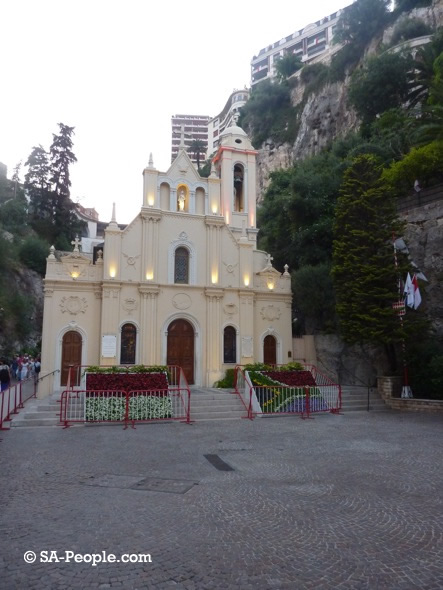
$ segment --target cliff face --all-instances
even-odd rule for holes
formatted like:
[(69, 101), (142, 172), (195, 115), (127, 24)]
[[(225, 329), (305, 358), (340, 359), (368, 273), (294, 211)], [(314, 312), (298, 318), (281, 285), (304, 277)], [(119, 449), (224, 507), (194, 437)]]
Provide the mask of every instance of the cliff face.
[[(297, 135), (293, 144), (287, 144), (277, 145), (269, 141), (259, 148), (257, 175), (258, 196), (257, 201), (261, 201), (269, 184), (269, 173), (275, 170), (291, 166), (297, 161), (318, 153), (334, 140), (358, 129), (359, 121), (355, 112), (348, 103), (348, 92), (350, 77), (341, 82), (327, 85), (318, 92), (311, 95), (306, 102), (300, 117), (300, 123)], [(443, 26), (443, 0), (434, 0), (431, 6), (415, 9), (407, 15), (401, 15), (390, 27), (386, 29), (381, 37), (374, 39), (367, 49), (365, 56), (375, 53), (382, 44), (389, 44), (394, 30), (398, 22), (406, 18), (414, 18), (422, 20), (434, 29)], [(298, 79), (298, 83), (292, 92), (292, 102), (294, 107), (302, 102), (305, 88), (297, 73), (293, 76)]]
[(20, 328), (16, 325), (12, 318), (5, 312), (1, 313), (0, 351), (8, 357), (13, 353), (17, 353), (38, 348), (41, 338), (44, 296), (43, 291), (43, 280), (40, 274), (19, 265), (12, 271), (7, 273), (3, 278), (11, 292), (19, 295), (23, 301), (19, 318)]

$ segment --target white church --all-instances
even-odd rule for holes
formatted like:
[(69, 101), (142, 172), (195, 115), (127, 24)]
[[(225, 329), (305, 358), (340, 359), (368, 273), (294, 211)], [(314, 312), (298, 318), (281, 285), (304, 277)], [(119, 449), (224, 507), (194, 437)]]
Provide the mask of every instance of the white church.
[(143, 172), (143, 197), (140, 213), (123, 230), (117, 225), (115, 211), (104, 233), (103, 246), (93, 254), (81, 251), (76, 241), (72, 253), (58, 253), (52, 247), (47, 262), (42, 343), (42, 375), (54, 372), (51, 390), (58, 390), (66, 385), (70, 366), (146, 364), (144, 365), (181, 365), (190, 384), (210, 387), (223, 376), (227, 368), (258, 361), (281, 364), (292, 360), (291, 314), (291, 281), (287, 266), (282, 273), (273, 268), (271, 255), (257, 249), (256, 206), (256, 153), (244, 131), (236, 125), (223, 131), (209, 178), (201, 178), (182, 145), (177, 157), (167, 172), (159, 172), (153, 165), (152, 158)]

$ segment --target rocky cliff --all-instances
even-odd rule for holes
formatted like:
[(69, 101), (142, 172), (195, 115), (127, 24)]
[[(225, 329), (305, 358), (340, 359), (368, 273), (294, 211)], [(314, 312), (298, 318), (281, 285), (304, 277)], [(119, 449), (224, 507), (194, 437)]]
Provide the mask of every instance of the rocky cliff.
[[(348, 76), (344, 81), (326, 85), (318, 92), (311, 94), (304, 104), (299, 120), (298, 132), (293, 144), (286, 143), (278, 145), (271, 141), (266, 142), (258, 148), (259, 152), (257, 160), (257, 181), (258, 193), (257, 202), (261, 201), (269, 184), (269, 173), (275, 170), (291, 166), (297, 161), (316, 154), (326, 147), (334, 140), (358, 129), (359, 121), (355, 112), (348, 102), (348, 91), (350, 79)], [(422, 20), (434, 29), (443, 26), (443, 0), (434, 0), (431, 6), (415, 9), (409, 13), (408, 18), (416, 18)], [(373, 40), (366, 50), (365, 57), (376, 52), (382, 44), (386, 45), (390, 43), (393, 32), (398, 22), (408, 16), (402, 15), (379, 37)], [(298, 81), (292, 92), (292, 105), (296, 106), (302, 103), (306, 85), (300, 80), (300, 71), (292, 76)], [(327, 59), (322, 59), (323, 63), (328, 64)]]

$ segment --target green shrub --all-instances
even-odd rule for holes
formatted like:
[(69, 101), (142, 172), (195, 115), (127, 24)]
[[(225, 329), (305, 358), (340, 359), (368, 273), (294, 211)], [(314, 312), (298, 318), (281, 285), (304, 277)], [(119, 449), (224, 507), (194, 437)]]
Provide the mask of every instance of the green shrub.
[(37, 272), (44, 277), (46, 270), (46, 259), (49, 254), (49, 244), (43, 240), (37, 237), (29, 236), (22, 243), (19, 250), (19, 258), (27, 267)]
[(234, 388), (235, 370), (236, 369), (231, 368), (227, 369), (224, 378), (218, 381), (214, 384), (214, 387), (219, 388), (230, 389)]
[(391, 167), (383, 172), (383, 179), (388, 182), (395, 194), (402, 196), (410, 193), (414, 184), (415, 180), (419, 180), (421, 186), (428, 186), (442, 182), (443, 178), (442, 166), (443, 156), (443, 141), (435, 141), (420, 148), (414, 148), (401, 160), (391, 165)]
[(391, 41), (391, 45), (395, 45), (401, 42), (428, 34), (432, 32), (432, 29), (423, 21), (419, 19), (411, 18), (406, 18), (400, 22), (395, 28)]

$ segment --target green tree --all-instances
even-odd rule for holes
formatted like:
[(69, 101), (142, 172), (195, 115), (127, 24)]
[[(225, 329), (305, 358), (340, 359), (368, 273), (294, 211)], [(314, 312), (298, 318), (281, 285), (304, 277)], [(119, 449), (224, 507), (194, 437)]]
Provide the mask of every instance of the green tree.
[(334, 42), (339, 43), (352, 44), (355, 49), (364, 47), (379, 33), (382, 31), (390, 19), (389, 6), (392, 0), (355, 0), (351, 5), (344, 9), (337, 24), (337, 28), (334, 34)]
[(401, 42), (431, 33), (432, 29), (423, 20), (414, 18), (404, 18), (396, 26), (393, 33), (390, 45), (393, 46)]
[(295, 314), (298, 320), (303, 322), (305, 328), (309, 334), (321, 331), (332, 332), (336, 328), (335, 307), (335, 299), (329, 263), (322, 263), (314, 266), (310, 265), (303, 266), (292, 273), (292, 283), (294, 299)]
[[(345, 173), (335, 213), (332, 274), (337, 302), (336, 309), (339, 320), (340, 331), (345, 341), (352, 343), (371, 343), (377, 345), (383, 344), (388, 347), (403, 337), (398, 319), (393, 310), (392, 303), (398, 299), (397, 273), (394, 264), (392, 239), (393, 234), (402, 235), (402, 226), (396, 215), (395, 201), (381, 178), (382, 169), (377, 159), (370, 155), (363, 155), (356, 158)], [(395, 365), (392, 356), (390, 365)]]
[(49, 254), (49, 244), (43, 240), (35, 236), (28, 236), (21, 245), (19, 251), (19, 258), (27, 267), (37, 272), (44, 277), (46, 270), (46, 259)]
[(53, 134), (53, 141), (50, 148), (51, 172), (51, 181), (53, 190), (58, 197), (66, 198), (70, 198), (70, 188), (71, 184), (70, 177), (70, 165), (76, 162), (77, 158), (72, 151), (73, 144), (72, 137), (74, 133), (74, 127), (70, 127), (59, 122), (59, 134)]
[(427, 102), (433, 82), (438, 74), (440, 63), (438, 59), (441, 55), (443, 51), (443, 29), (439, 29), (434, 35), (431, 42), (423, 46), (418, 50), (414, 60), (410, 75), (410, 90), (408, 98), (411, 105), (415, 105), (419, 104), (423, 105)]
[(349, 92), (349, 100), (363, 121), (363, 125), (368, 125), (379, 115), (390, 109), (399, 107), (408, 99), (409, 89), (408, 73), (412, 66), (411, 59), (399, 53), (385, 53), (379, 56), (369, 58), (362, 69), (355, 70), (352, 76)]
[(300, 57), (296, 55), (292, 54), (287, 54), (278, 61), (275, 66), (277, 78), (282, 81), (288, 78), (302, 67), (302, 62)]
[(248, 102), (241, 108), (239, 124), (251, 137), (254, 145), (259, 146), (268, 139), (281, 143), (295, 138), (297, 122), (297, 109), (292, 106), (290, 88), (288, 83), (275, 84), (267, 79), (254, 86)]
[(188, 152), (193, 155), (197, 162), (197, 168), (199, 172), (200, 170), (200, 163), (202, 154), (206, 154), (206, 149), (207, 147), (203, 141), (199, 139), (194, 139), (188, 149)]
[(425, 6), (428, 6), (432, 4), (432, 0), (395, 0), (395, 12), (398, 13), (411, 11), (412, 9)]

